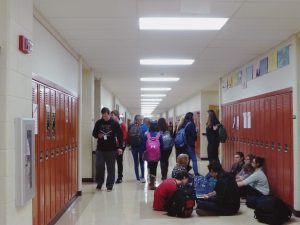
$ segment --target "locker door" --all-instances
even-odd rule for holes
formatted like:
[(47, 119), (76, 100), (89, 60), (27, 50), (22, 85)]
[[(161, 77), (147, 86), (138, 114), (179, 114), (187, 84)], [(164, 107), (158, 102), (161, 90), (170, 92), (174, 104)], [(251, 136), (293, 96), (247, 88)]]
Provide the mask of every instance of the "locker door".
[(280, 197), (284, 197), (284, 186), (283, 188), (284, 183), (282, 182), (284, 179), (284, 169), (283, 159), (284, 155), (283, 144), (283, 134), (285, 131), (283, 125), (283, 95), (277, 95), (276, 97), (277, 99), (276, 110), (277, 114), (276, 117), (277, 129), (276, 127), (277, 133), (276, 143), (277, 157), (277, 180), (278, 193)]
[(39, 109), (38, 118), (38, 137), (39, 145), (38, 143), (39, 150), (39, 154), (37, 155), (39, 160), (39, 170), (38, 174), (39, 178), (38, 177), (39, 183), (39, 207), (38, 211), (39, 217), (39, 225), (43, 225), (46, 224), (45, 221), (45, 209), (46, 205), (45, 198), (45, 121), (46, 123), (45, 116), (45, 87), (39, 83), (38, 87), (39, 93), (38, 111)]
[(68, 104), (70, 116), (70, 120), (68, 128), (69, 140), (68, 145), (69, 143), (69, 150), (68, 155), (69, 153), (68, 160), (68, 199), (70, 200), (72, 197), (72, 132), (73, 134), (72, 127), (72, 119), (73, 115), (72, 108), (72, 99), (69, 95), (69, 101), (68, 99), (69, 106)]
[[(251, 136), (252, 128), (246, 128), (245, 131), (246, 129), (246, 154), (245, 156), (251, 153)], [(249, 111), (251, 116), (251, 102), (250, 100), (246, 102), (246, 110), (245, 112), (249, 113)], [(247, 125), (250, 127), (251, 125), (251, 124)], [(248, 124), (248, 120), (247, 123)]]
[(60, 209), (62, 209), (64, 205), (65, 201), (65, 184), (64, 186), (65, 178), (65, 118), (66, 120), (65, 113), (65, 98), (63, 93), (60, 93), (60, 131), (61, 138), (60, 141), (60, 158), (61, 156), (60, 165), (60, 174), (61, 178), (60, 182), (61, 194), (60, 205)]
[(264, 142), (265, 160), (266, 158), (265, 164), (266, 162), (265, 169), (267, 171), (265, 171), (269, 180), (269, 183), (274, 183), (273, 181), (274, 177), (272, 175), (270, 170), (270, 166), (274, 166), (272, 164), (271, 158), (270, 145), (270, 134), (271, 130), (270, 125), (271, 127), (271, 110), (271, 102), (270, 97), (266, 97), (264, 101), (265, 105), (264, 116)]
[(78, 187), (78, 143), (79, 127), (79, 117), (78, 102), (78, 98), (76, 98), (76, 103), (75, 107), (76, 111), (76, 133), (75, 140), (76, 144), (75, 153), (75, 164), (76, 162), (75, 171), (76, 169), (75, 178), (75, 194), (77, 193)]
[[(224, 166), (226, 170), (227, 167), (227, 146), (228, 140), (223, 144), (222, 159), (223, 159), (222, 163)], [(226, 108), (227, 107), (223, 105), (221, 108), (222, 108), (222, 117), (221, 119), (226, 129), (228, 130), (227, 121)], [(202, 148), (201, 151), (203, 151)]]
[(255, 139), (254, 146), (254, 154), (260, 156), (261, 154), (259, 150), (259, 139), (261, 134), (260, 117), (260, 103), (258, 99), (256, 99), (255, 102), (255, 110), (253, 118), (254, 122), (253, 124), (254, 128), (254, 141)]
[(259, 112), (260, 122), (259, 121), (260, 127), (259, 145), (259, 147), (260, 155), (264, 158), (266, 158), (265, 147), (264, 149), (265, 137), (266, 130), (265, 123), (265, 107), (264, 103), (265, 99), (264, 98), (260, 98), (259, 100), (260, 106)]
[(68, 97), (69, 96), (65, 95), (65, 106), (64, 104), (65, 112), (65, 127), (64, 134), (65, 138), (64, 157), (64, 186), (65, 194), (64, 192), (65, 202), (64, 200), (65, 204), (68, 200), (69, 193), (68, 182), (68, 175), (69, 163), (68, 165), (69, 157), (69, 153), (68, 155), (69, 147), (69, 128), (68, 130), (69, 122), (69, 114), (68, 101)]
[(45, 222), (47, 225), (50, 221), (51, 217), (51, 165), (50, 161), (51, 147), (51, 117), (50, 96), (50, 89), (46, 87), (45, 88), (45, 125), (44, 123), (45, 129)]
[(247, 108), (247, 102), (242, 102), (241, 104), (240, 102), (240, 106), (239, 121), (239, 132), (241, 136), (241, 142), (242, 146), (239, 150), (243, 152), (245, 154), (247, 154), (247, 129), (244, 128), (243, 123), (243, 113), (246, 112)]
[(278, 194), (277, 179), (278, 181), (277, 174), (277, 151), (276, 147), (277, 131), (277, 123), (276, 125), (277, 117), (277, 109), (276, 111), (277, 97), (275, 96), (271, 96), (270, 99), (270, 109), (271, 107), (270, 116), (270, 155), (270, 161), (268, 164), (268, 174), (270, 177), (270, 184), (272, 192), (276, 195)]
[[(35, 156), (36, 154), (35, 163), (35, 169), (36, 175), (35, 186), (36, 194), (32, 202), (32, 209), (33, 225), (38, 225), (39, 223), (39, 215), (38, 213), (40, 197), (40, 189), (39, 182), (40, 184), (39, 175), (39, 156), (38, 135), (35, 135)], [(32, 103), (33, 105), (32, 110), (32, 114), (33, 118), (38, 115), (38, 106), (37, 108), (38, 102), (38, 86), (36, 82), (32, 81)]]
[(61, 119), (60, 98), (60, 94), (57, 90), (55, 94), (56, 108), (56, 122), (55, 126), (56, 130), (55, 132), (56, 136), (55, 141), (55, 166), (55, 178), (56, 176), (55, 185), (55, 201), (56, 205), (55, 208), (56, 214), (58, 213), (60, 209), (61, 197), (61, 178), (60, 180), (61, 166), (60, 148), (61, 134)]
[(73, 121), (73, 127), (72, 125), (73, 133), (73, 148), (72, 155), (73, 153), (72, 159), (73, 163), (72, 168), (73, 172), (72, 170), (73, 177), (72, 180), (72, 190), (73, 196), (75, 195), (76, 191), (76, 151), (75, 153), (76, 145), (76, 99), (74, 98), (73, 97), (72, 101)]
[(50, 116), (51, 120), (50, 129), (51, 133), (50, 134), (50, 185), (51, 207), (51, 220), (56, 214), (56, 196), (55, 192), (56, 192), (55, 188), (56, 184), (56, 171), (55, 156), (56, 142), (55, 144), (56, 134), (56, 104), (55, 106), (56, 101), (55, 90), (51, 89), (50, 92), (50, 100), (51, 112)]
[(293, 206), (293, 156), (292, 158), (293, 151), (292, 142), (293, 138), (293, 134), (292, 130), (293, 128), (292, 123), (293, 125), (292, 116), (292, 93), (288, 93), (283, 95), (283, 126), (284, 130), (283, 135), (283, 159), (284, 169), (283, 173), (284, 180), (283, 178), (284, 188), (284, 198), (283, 200), (289, 204), (291, 206)]
[(254, 121), (255, 109), (255, 100), (251, 100), (250, 107), (252, 108), (250, 109), (251, 115), (251, 122), (250, 127), (252, 127), (248, 129), (250, 129), (249, 134), (250, 132), (250, 146), (249, 151), (250, 149), (249, 153), (250, 153), (254, 155), (255, 155), (255, 132), (254, 125), (255, 119)]

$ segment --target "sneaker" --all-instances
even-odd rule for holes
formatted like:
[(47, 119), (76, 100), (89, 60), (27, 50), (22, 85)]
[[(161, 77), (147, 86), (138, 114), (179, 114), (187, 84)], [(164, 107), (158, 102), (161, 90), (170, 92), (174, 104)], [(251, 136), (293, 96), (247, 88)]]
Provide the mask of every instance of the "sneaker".
[(115, 183), (117, 184), (122, 183), (122, 178), (118, 178)]
[(140, 178), (140, 182), (143, 183), (147, 182), (146, 181), (144, 178)]
[(113, 188), (111, 187), (112, 188), (107, 188), (107, 192), (111, 192)]
[(102, 184), (97, 184), (96, 188), (97, 190), (101, 190), (102, 188)]

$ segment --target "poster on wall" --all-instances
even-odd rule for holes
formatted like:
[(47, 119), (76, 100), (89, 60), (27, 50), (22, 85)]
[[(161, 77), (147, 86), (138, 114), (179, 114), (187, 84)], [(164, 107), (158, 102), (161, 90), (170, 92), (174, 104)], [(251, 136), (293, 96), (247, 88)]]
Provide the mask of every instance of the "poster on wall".
[(260, 76), (260, 65), (259, 61), (257, 61), (254, 63), (253, 70), (253, 78), (255, 78), (259, 76)]
[(222, 81), (222, 88), (226, 90), (228, 89), (228, 85), (227, 80), (228, 82), (227, 78), (223, 78)]
[(253, 79), (253, 65), (250, 65), (246, 67), (246, 80), (249, 81)]
[(247, 76), (245, 70), (242, 75), (242, 88), (245, 89), (247, 88)]
[(271, 72), (276, 70), (277, 68), (277, 53), (278, 52), (274, 51), (270, 53), (268, 57), (268, 72)]
[(238, 77), (236, 73), (232, 73), (231, 75), (232, 79), (232, 87), (233, 87), (237, 86), (238, 82)]
[(231, 88), (232, 88), (232, 76), (230, 75), (227, 79), (228, 89)]
[(281, 68), (289, 64), (289, 46), (286, 46), (286, 47), (279, 49), (278, 50), (278, 68)]
[(237, 75), (237, 81), (238, 79), (237, 84), (240, 85), (242, 84), (243, 71), (241, 70), (240, 70)]
[(268, 57), (266, 57), (260, 60), (260, 66), (259, 68), (260, 72), (260, 76), (268, 73)]

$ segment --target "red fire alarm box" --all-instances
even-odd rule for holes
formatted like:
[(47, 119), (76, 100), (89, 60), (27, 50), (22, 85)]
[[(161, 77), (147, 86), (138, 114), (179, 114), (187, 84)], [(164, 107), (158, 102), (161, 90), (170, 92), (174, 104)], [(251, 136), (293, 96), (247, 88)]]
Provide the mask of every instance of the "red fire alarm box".
[(19, 50), (25, 54), (29, 54), (32, 50), (33, 45), (32, 41), (22, 35), (19, 35)]

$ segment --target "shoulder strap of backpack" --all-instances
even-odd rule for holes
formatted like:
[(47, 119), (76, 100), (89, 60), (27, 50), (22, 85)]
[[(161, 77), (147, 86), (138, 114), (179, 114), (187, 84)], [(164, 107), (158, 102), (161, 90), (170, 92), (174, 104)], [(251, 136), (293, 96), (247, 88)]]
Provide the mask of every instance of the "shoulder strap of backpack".
[(157, 141), (160, 137), (160, 132), (158, 132), (155, 138)]
[(147, 139), (151, 139), (150, 133), (148, 132), (146, 132)]

